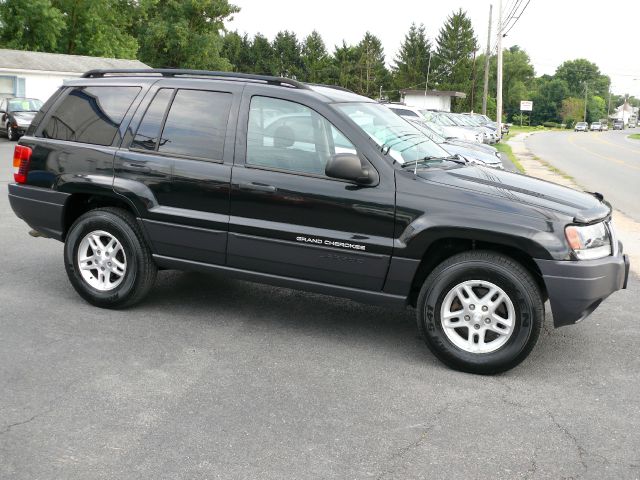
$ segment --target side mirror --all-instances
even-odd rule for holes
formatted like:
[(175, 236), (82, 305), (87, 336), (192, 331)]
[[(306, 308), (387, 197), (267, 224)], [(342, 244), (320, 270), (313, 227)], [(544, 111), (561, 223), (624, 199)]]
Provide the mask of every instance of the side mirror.
[(325, 168), (325, 173), (328, 177), (346, 180), (362, 185), (371, 185), (376, 184), (379, 180), (378, 172), (371, 166), (363, 167), (362, 162), (357, 155), (349, 153), (339, 153), (330, 157)]

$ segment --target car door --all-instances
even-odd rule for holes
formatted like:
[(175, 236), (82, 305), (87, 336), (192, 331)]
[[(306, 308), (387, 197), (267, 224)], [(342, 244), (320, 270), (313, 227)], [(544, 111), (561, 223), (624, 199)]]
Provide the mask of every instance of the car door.
[(358, 155), (367, 163), (365, 156), (334, 123), (343, 121), (326, 105), (308, 106), (303, 96), (282, 92), (279, 99), (268, 96), (268, 87), (246, 86), (240, 111), (231, 189), (230, 226), (227, 261), (229, 266), (286, 277), (374, 291), (381, 291), (388, 268), (393, 245), (395, 188), (393, 179), (383, 175), (377, 185), (366, 187), (325, 176), (324, 167), (329, 157), (336, 153), (350, 152)]
[[(137, 126), (127, 147), (120, 150), (116, 156), (114, 188), (125, 195), (146, 196), (142, 221), (157, 255), (214, 264), (225, 264), (229, 211), (229, 188), (235, 131), (234, 126), (240, 99), (241, 87), (237, 83), (175, 80), (164, 80), (158, 82), (147, 96), (152, 98), (138, 116)], [(130, 191), (131, 181), (145, 186), (135, 192)]]

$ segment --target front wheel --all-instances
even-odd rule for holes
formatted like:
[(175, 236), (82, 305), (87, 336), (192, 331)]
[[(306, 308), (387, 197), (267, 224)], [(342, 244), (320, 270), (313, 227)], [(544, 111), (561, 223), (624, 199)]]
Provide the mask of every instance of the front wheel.
[(64, 250), (64, 261), (68, 277), (76, 291), (88, 302), (99, 307), (108, 308), (116, 308), (129, 306), (141, 300), (151, 288), (155, 280), (157, 268), (134, 217), (126, 211), (118, 208), (102, 208), (89, 211), (77, 219), (67, 235)]
[(7, 136), (8, 140), (12, 141), (17, 139), (17, 136), (14, 129), (13, 128), (10, 124), (7, 124), (6, 128)]
[(472, 251), (455, 255), (436, 267), (426, 280), (419, 295), (417, 306), (418, 326), (430, 350), (444, 363), (457, 370), (480, 374), (494, 374), (513, 368), (525, 359), (536, 344), (544, 318), (544, 310), (542, 296), (531, 274), (521, 265), (507, 256), (487, 251)]

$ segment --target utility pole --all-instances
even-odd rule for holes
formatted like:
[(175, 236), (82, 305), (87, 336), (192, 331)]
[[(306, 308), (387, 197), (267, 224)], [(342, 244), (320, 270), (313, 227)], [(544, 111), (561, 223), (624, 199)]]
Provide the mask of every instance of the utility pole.
[(497, 93), (496, 98), (497, 110), (496, 114), (498, 127), (498, 135), (501, 136), (502, 132), (502, 93), (503, 71), (503, 65), (502, 38), (503, 34), (502, 17), (502, 0), (499, 0), (498, 13), (498, 25), (497, 48)]
[(473, 55), (473, 64), (472, 71), (473, 69), (472, 82), (471, 99), (470, 112), (473, 112), (474, 108), (475, 86), (476, 88), (476, 50), (474, 50)]
[(487, 106), (488, 87), (489, 73), (489, 69), (491, 32), (492, 10), (492, 5), (490, 4), (489, 16), (488, 29), (487, 44), (485, 61), (484, 78), (483, 98), (482, 105), (482, 114), (486, 116)]
[(584, 112), (584, 116), (583, 121), (586, 122), (587, 108), (587, 98), (588, 88), (588, 84), (589, 83), (585, 82), (585, 97)]
[(428, 66), (427, 74), (426, 79), (424, 96), (426, 97), (427, 95), (429, 78), (430, 70), (430, 66), (432, 54), (431, 50), (429, 53)]

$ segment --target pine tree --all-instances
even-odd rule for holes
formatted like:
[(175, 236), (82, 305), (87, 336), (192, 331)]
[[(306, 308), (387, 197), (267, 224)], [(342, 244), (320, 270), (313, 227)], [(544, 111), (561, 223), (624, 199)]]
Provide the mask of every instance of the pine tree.
[(322, 38), (318, 32), (314, 30), (311, 34), (306, 37), (302, 45), (301, 52), (301, 61), (303, 69), (301, 77), (301, 80), (316, 83), (321, 83), (330, 76), (328, 70), (330, 64), (330, 60), (327, 53), (325, 44)]
[(384, 53), (381, 42), (377, 37), (369, 32), (367, 32), (356, 48), (358, 57), (358, 79), (359, 77), (357, 92), (367, 96), (373, 96), (378, 94), (380, 87), (386, 86), (388, 79), (388, 72), (385, 65), (385, 60)]
[(431, 45), (426, 37), (424, 25), (422, 23), (419, 27), (413, 22), (410, 28), (404, 39), (394, 63), (394, 77), (395, 83), (398, 88), (408, 88), (422, 86), (426, 81), (429, 65), (429, 57), (431, 54)]
[(436, 52), (432, 61), (432, 68), (438, 88), (442, 90), (448, 90), (459, 91), (467, 94), (466, 100), (457, 104), (456, 109), (461, 110), (468, 108), (471, 102), (470, 98), (473, 81), (474, 56), (479, 47), (472, 27), (471, 21), (465, 12), (461, 9), (449, 16), (440, 31), (436, 41)]
[(265, 75), (272, 75), (276, 74), (274, 67), (274, 52), (271, 44), (267, 38), (259, 33), (255, 35), (251, 44), (249, 57), (252, 67), (248, 72)]
[(300, 45), (295, 34), (286, 30), (278, 32), (272, 44), (273, 52), (273, 69), (276, 75), (286, 77), (297, 78), (302, 69), (301, 66)]
[(333, 68), (331, 79), (331, 83), (353, 90), (357, 89), (358, 83), (357, 67), (358, 59), (358, 52), (356, 48), (348, 45), (343, 41), (342, 46), (335, 46), (332, 60)]

